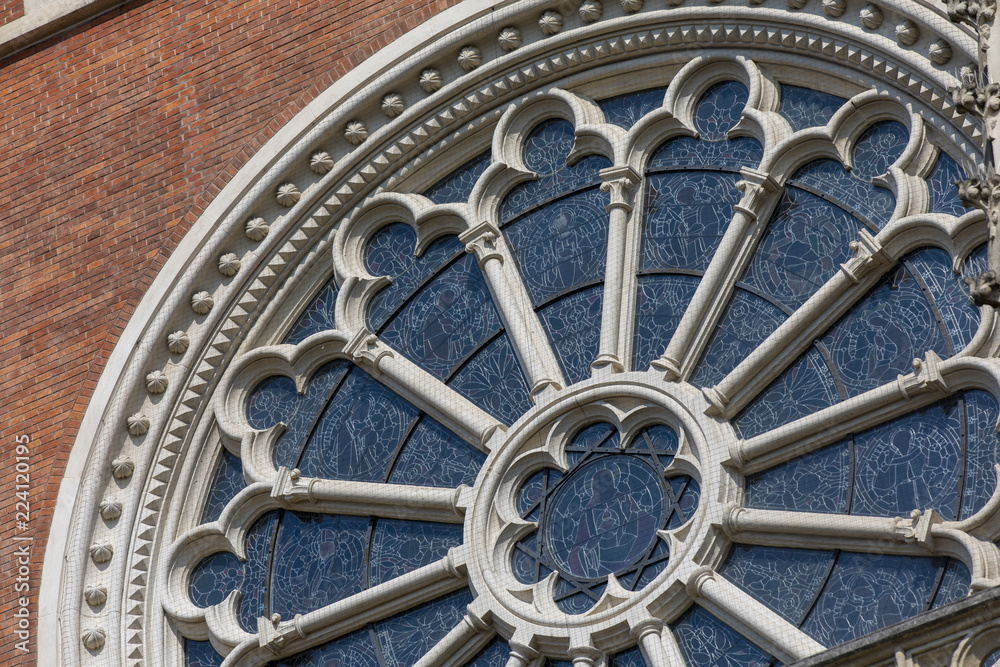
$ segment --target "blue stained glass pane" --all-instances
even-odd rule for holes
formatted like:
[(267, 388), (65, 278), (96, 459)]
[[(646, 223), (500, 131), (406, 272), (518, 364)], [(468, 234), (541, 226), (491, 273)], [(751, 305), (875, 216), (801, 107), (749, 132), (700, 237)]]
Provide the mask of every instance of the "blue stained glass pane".
[(732, 217), (735, 204), (739, 202), (741, 195), (736, 186), (740, 175), (717, 172), (688, 171), (667, 173), (648, 176), (643, 251), (640, 268), (644, 270), (659, 269), (706, 269)]
[(364, 552), (368, 541), (369, 518), (286, 512), (281, 518), (272, 561), (271, 596), (271, 611), (287, 618), (297, 613), (305, 613), (343, 599), (361, 591), (363, 587)]
[(507, 335), (502, 334), (480, 350), (453, 377), (447, 384), (505, 424), (511, 424), (531, 407), (528, 384), (520, 367)]
[(745, 506), (752, 508), (833, 513), (847, 513), (851, 478), (851, 460), (848, 442), (842, 441), (770, 469), (749, 476), (746, 481)]
[(601, 156), (588, 156), (553, 174), (540, 176), (537, 180), (526, 182), (513, 187), (501, 204), (499, 219), (505, 223), (528, 210), (562, 195), (599, 184), (601, 180), (598, 172), (612, 166), (611, 161)]
[(815, 606), (801, 628), (824, 646), (834, 646), (910, 618), (924, 611), (940, 566), (937, 559), (914, 557), (848, 553), (841, 553), (828, 581)]
[(445, 597), (435, 600), (376, 624), (375, 630), (387, 667), (407, 667), (413, 664), (437, 643), (453, 628), (460, 623), (473, 599), (468, 589), (463, 589)]
[(633, 370), (647, 370), (652, 362), (663, 354), (696, 290), (699, 278), (683, 275), (646, 275), (638, 278), (636, 328), (634, 346)]
[(962, 562), (955, 559), (949, 559), (932, 606), (935, 609), (967, 597), (970, 591), (971, 575), (968, 569)]
[(281, 422), (288, 424), (298, 405), (299, 398), (294, 380), (285, 376), (272, 376), (259, 383), (251, 392), (247, 406), (247, 420), (252, 429), (265, 430)]
[(438, 274), (385, 325), (379, 336), (388, 345), (404, 355), (438, 378), (443, 379), (469, 354), (500, 328), (500, 320), (474, 255), (467, 254)]
[(491, 153), (488, 151), (467, 162), (444, 178), (436, 183), (422, 194), (436, 204), (466, 202), (480, 176), (485, 172), (491, 161)]
[(222, 456), (217, 466), (207, 500), (202, 515), (202, 524), (218, 519), (226, 505), (245, 487), (241, 460), (222, 448)]
[(466, 667), (505, 667), (508, 661), (510, 652), (510, 645), (500, 637), (496, 637), (478, 654), (468, 663)]
[(960, 519), (965, 519), (984, 507), (997, 485), (997, 477), (993, 466), (1000, 462), (1000, 437), (995, 430), (1000, 416), (1000, 407), (995, 397), (983, 391), (969, 391), (964, 393), (964, 400), (967, 422), (966, 467), (965, 480)]
[(371, 261), (373, 250), (369, 247), (369, 272), (374, 276), (389, 275), (393, 283), (375, 295), (368, 309), (368, 323), (371, 331), (379, 331), (396, 310), (429, 278), (438, 271), (450, 260), (464, 253), (464, 246), (453, 236), (447, 236), (432, 243), (420, 257), (414, 257), (415, 236), (409, 225), (395, 224), (384, 228), (377, 233), (371, 243), (384, 238), (385, 247), (379, 247), (380, 258), (377, 265)]
[(418, 410), (355, 366), (325, 408), (304, 450), (298, 467), (304, 476), (361, 481), (382, 481), (395, 452), (410, 425), (419, 414)]
[(647, 667), (642, 655), (640, 649), (637, 647), (608, 657), (609, 661), (608, 667)]
[(570, 153), (575, 142), (575, 132), (571, 123), (562, 119), (549, 119), (541, 123), (532, 130), (525, 143), (523, 157), (525, 165), (540, 176), (552, 175), (566, 167), (566, 160)]
[(747, 439), (776, 428), (835, 404), (839, 399), (836, 383), (830, 370), (821, 354), (814, 347), (800, 358), (774, 381), (737, 416), (733, 422), (742, 438)]
[(856, 476), (852, 514), (882, 516), (906, 516), (913, 509), (935, 508), (946, 520), (954, 520), (957, 508), (962, 444), (961, 440), (962, 416), (958, 401), (950, 399), (856, 435)]
[(571, 662), (567, 661), (560, 661), (546, 660), (546, 667), (573, 667)]
[(881, 228), (891, 217), (896, 205), (896, 199), (890, 190), (876, 186), (852, 175), (840, 164), (833, 160), (820, 160), (811, 163), (800, 169), (787, 184), (794, 186), (802, 186), (832, 201), (846, 210), (856, 213)]
[(851, 258), (850, 243), (858, 238), (858, 232), (863, 226), (861, 222), (844, 211), (817, 196), (796, 188), (786, 188), (772, 216), (767, 229), (742, 280), (743, 283), (768, 295), (793, 311), (800, 306), (840, 269), (840, 265)]
[(221, 552), (210, 556), (201, 561), (192, 573), (189, 583), (189, 595), (196, 606), (206, 608), (223, 602), (230, 592), (241, 588), (244, 572), (244, 566), (235, 555), (229, 552)]
[(795, 86), (782, 84), (781, 89), (781, 101), (779, 112), (789, 123), (794, 131), (817, 126), (825, 126), (840, 107), (848, 101), (846, 99), (825, 93)]
[(755, 350), (759, 344), (771, 334), (787, 317), (778, 308), (763, 299), (744, 290), (737, 288), (726, 313), (713, 336), (708, 348), (691, 381), (693, 385), (705, 387), (712, 386), (724, 377)]
[(972, 277), (977, 276), (988, 270), (987, 244), (983, 244), (970, 253), (964, 263), (962, 272), (963, 276), (968, 276)]
[(517, 261), (521, 276), (533, 303), (537, 307), (550, 298), (575, 287), (603, 279), (607, 249), (609, 218), (606, 209), (610, 196), (595, 188), (566, 197), (532, 213), (507, 226), (504, 231), (505, 237)]
[(794, 625), (800, 623), (826, 579), (835, 552), (759, 546), (735, 545), (721, 571), (723, 576)]
[(771, 656), (699, 606), (695, 605), (677, 621), (671, 627), (676, 636), (688, 667), (766, 667), (771, 664)]
[(338, 290), (335, 278), (331, 277), (288, 332), (283, 341), (286, 344), (297, 344), (312, 334), (324, 331), (336, 329), (335, 313)]
[(240, 625), (248, 632), (257, 632), (257, 619), (262, 616), (269, 616), (266, 594), (266, 582), (271, 546), (281, 512), (271, 511), (258, 519), (247, 534), (245, 543), (248, 560), (244, 563), (244, 577), (241, 590), (243, 594), (239, 615)]
[(912, 359), (924, 357), (927, 350), (932, 350), (944, 358), (949, 355), (940, 326), (920, 285), (907, 268), (901, 263), (887, 275), (858, 303), (829, 330), (822, 339), (842, 380), (848, 396), (854, 396), (897, 379), (897, 375), (912, 373)]
[(860, 136), (855, 145), (853, 155), (854, 173), (861, 178), (868, 180), (886, 173), (891, 165), (899, 158), (906, 146), (909, 138), (909, 133), (906, 127), (895, 121), (883, 121), (875, 124), (869, 128)]
[(391, 483), (431, 486), (456, 487), (461, 484), (473, 485), (478, 472), (485, 460), (485, 454), (467, 444), (433, 419), (425, 416), (420, 421), (407, 441), (389, 478)]
[(596, 286), (569, 295), (551, 303), (538, 311), (541, 322), (554, 348), (568, 382), (575, 383), (589, 378), (591, 374), (590, 364), (596, 359), (599, 349), (603, 294), (603, 286)]
[(763, 158), (763, 147), (757, 140), (743, 137), (731, 140), (715, 141), (702, 141), (688, 137), (680, 137), (665, 142), (651, 157), (647, 170), (653, 170), (684, 166), (698, 167), (723, 168), (735, 171), (744, 166), (756, 167)]
[(702, 97), (697, 106), (695, 113), (695, 126), (704, 140), (711, 141), (718, 141), (726, 138), (727, 133), (738, 123), (749, 96), (747, 88), (741, 83), (734, 81), (727, 81), (713, 85)]
[(185, 667), (220, 667), (224, 658), (214, 649), (209, 641), (197, 641), (186, 639), (184, 640), (185, 660)]
[(956, 353), (969, 344), (977, 332), (980, 322), (980, 311), (970, 301), (968, 288), (952, 270), (952, 258), (946, 251), (936, 248), (928, 248), (909, 255), (908, 262), (924, 281), (950, 333)]
[(652, 111), (662, 106), (665, 97), (666, 87), (661, 87), (622, 95), (597, 102), (605, 116), (606, 121), (628, 130), (641, 118)]
[(984, 659), (981, 667), (997, 667), (1000, 663), (1000, 649), (997, 649)]
[(940, 212), (960, 216), (969, 210), (962, 204), (955, 182), (966, 178), (964, 172), (951, 157), (942, 151), (933, 170), (927, 180), (931, 203), (930, 212)]
[(397, 520), (379, 519), (376, 523), (372, 541), (369, 563), (370, 572), (369, 585), (374, 586), (390, 580), (445, 557), (449, 549), (460, 545), (463, 537), (463, 526), (459, 525)]
[(380, 667), (370, 633), (366, 628), (323, 645), (304, 651), (289, 658), (268, 663), (268, 667)]
[(343, 360), (336, 360), (321, 367), (310, 379), (306, 394), (302, 396), (294, 413), (286, 423), (286, 428), (276, 444), (274, 452), (274, 464), (291, 468), (295, 467), (315, 421), (335, 388), (353, 367), (351, 363)]

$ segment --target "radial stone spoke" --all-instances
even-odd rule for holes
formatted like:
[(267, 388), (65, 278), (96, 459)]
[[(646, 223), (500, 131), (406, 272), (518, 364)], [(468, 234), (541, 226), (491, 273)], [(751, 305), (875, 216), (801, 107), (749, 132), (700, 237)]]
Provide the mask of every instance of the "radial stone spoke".
[(460, 239), (465, 242), (467, 252), (475, 254), (518, 358), (528, 377), (531, 396), (535, 396), (550, 388), (559, 388), (565, 385), (560, 365), (537, 316), (532, 308), (529, 296), (518, 272), (515, 261), (499, 230), (489, 223), (483, 223), (461, 235)]
[(464, 519), (464, 509), (458, 505), (462, 487), (453, 489), (393, 484), (385, 484), (374, 486), (368, 482), (361, 482), (301, 477), (297, 471), (279, 467), (276, 479), (272, 487), (271, 496), (280, 499), (291, 509), (305, 509), (303, 505), (310, 504), (309, 510), (336, 514), (455, 523), (462, 523)]
[(769, 176), (743, 168), (744, 179), (739, 185), (744, 193), (731, 221), (665, 352), (653, 365), (665, 371), (668, 379), (686, 379), (691, 376), (717, 325), (724, 314), (736, 281), (752, 258), (754, 250), (766, 227), (761, 221), (766, 221), (777, 203), (780, 190)]
[(785, 663), (791, 663), (825, 651), (824, 647), (779, 615), (736, 586), (706, 567), (695, 571), (688, 580), (687, 587), (689, 593), (701, 606), (746, 637)]
[(481, 619), (471, 614), (466, 614), (458, 625), (454, 628), (414, 665), (414, 667), (439, 667), (462, 664), (467, 660), (476, 655), (495, 635), (495, 631), (484, 623)]

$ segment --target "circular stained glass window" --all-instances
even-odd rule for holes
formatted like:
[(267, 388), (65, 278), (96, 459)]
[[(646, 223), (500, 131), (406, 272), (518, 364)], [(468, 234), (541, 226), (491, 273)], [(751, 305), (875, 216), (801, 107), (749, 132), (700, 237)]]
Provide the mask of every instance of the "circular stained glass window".
[[(807, 160), (774, 154), (791, 143), (765, 147), (737, 125), (750, 96), (744, 82), (715, 80), (686, 111), (665, 109), (665, 88), (598, 101), (605, 122), (587, 126), (618, 137), (641, 122), (663, 135), (623, 166), (598, 153), (571, 153), (577, 139), (568, 114), (520, 114), (530, 101), (514, 107), (494, 143), (517, 145), (523, 165), (503, 165), (487, 151), (370, 223), (341, 227), (338, 262), (358, 275), (330, 279), (283, 337), (282, 370), (251, 360), (238, 401), (245, 438), (240, 457), (223, 452), (202, 518), (225, 525), (250, 496), (244, 480), (266, 480), (271, 489), (238, 535), (238, 550), (217, 541), (189, 573), (190, 601), (273, 652), (273, 665), (462, 665), (512, 667), (608, 658), (608, 665), (768, 665), (791, 662), (951, 602), (990, 582), (977, 563), (1000, 561), (988, 534), (976, 532), (996, 485), (998, 402), (976, 378), (975, 343), (981, 318), (961, 280), (984, 269), (984, 250), (927, 244), (892, 241), (921, 234), (917, 211), (954, 217), (965, 212), (951, 183), (962, 175), (958, 163), (934, 146), (906, 154), (909, 115), (864, 122), (845, 98), (784, 84), (769, 125), (781, 138), (855, 117), (847, 138)], [(487, 220), (470, 218), (457, 236), (454, 221), (485, 180), (503, 182)], [(203, 642), (187, 641), (189, 664), (218, 655)], [(444, 232), (428, 231), (441, 210)], [(767, 169), (800, 161), (785, 174)]]

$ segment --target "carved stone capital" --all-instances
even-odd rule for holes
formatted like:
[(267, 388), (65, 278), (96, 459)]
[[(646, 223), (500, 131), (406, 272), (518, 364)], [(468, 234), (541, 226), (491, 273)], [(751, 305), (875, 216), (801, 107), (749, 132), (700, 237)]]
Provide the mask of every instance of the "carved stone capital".
[(296, 614), (292, 621), (282, 623), (280, 614), (275, 613), (270, 618), (264, 617), (258, 617), (258, 631), (259, 645), (275, 655), (279, 655), (283, 647), (291, 640), (297, 638), (305, 638), (306, 634), (300, 627), (301, 615)]
[(299, 469), (290, 469), (280, 465), (271, 491), (271, 497), (281, 499), (291, 503), (295, 503), (307, 500), (312, 503), (318, 502), (312, 490), (318, 480), (314, 478), (302, 478)]
[(735, 209), (745, 214), (754, 222), (758, 219), (760, 210), (769, 197), (780, 190), (780, 186), (770, 175), (747, 168), (740, 169), (743, 179), (737, 182), (736, 187), (744, 194), (740, 201), (736, 204)]
[(490, 260), (497, 260), (503, 264), (503, 256), (498, 246), (500, 238), (500, 231), (489, 222), (484, 222), (462, 234), (459, 238), (465, 245), (466, 252), (474, 254), (481, 268)]
[(856, 255), (841, 266), (842, 272), (856, 285), (864, 276), (875, 268), (890, 265), (894, 259), (888, 254), (875, 237), (866, 230), (862, 228), (859, 232), (859, 239), (850, 243), (850, 248)]
[(924, 512), (916, 508), (911, 513), (910, 518), (906, 519), (896, 516), (894, 527), (894, 538), (898, 541), (927, 545), (931, 537), (932, 527), (936, 524), (942, 523), (943, 519), (935, 510), (931, 509)]
[(393, 358), (393, 353), (379, 340), (377, 336), (363, 327), (344, 348), (344, 352), (351, 357), (354, 362), (376, 372), (379, 371), (379, 364), (384, 357)]
[(912, 394), (930, 389), (944, 393), (949, 390), (940, 370), (941, 358), (934, 352), (929, 350), (926, 354), (925, 359), (914, 359), (912, 363), (915, 372), (905, 376), (901, 375), (897, 376), (897, 386), (903, 397), (908, 399)]
[(603, 181), (600, 187), (602, 191), (610, 193), (612, 199), (606, 208), (610, 212), (617, 208), (624, 209), (627, 213), (632, 211), (635, 187), (641, 180), (641, 176), (629, 166), (613, 167), (601, 170), (600, 175)]

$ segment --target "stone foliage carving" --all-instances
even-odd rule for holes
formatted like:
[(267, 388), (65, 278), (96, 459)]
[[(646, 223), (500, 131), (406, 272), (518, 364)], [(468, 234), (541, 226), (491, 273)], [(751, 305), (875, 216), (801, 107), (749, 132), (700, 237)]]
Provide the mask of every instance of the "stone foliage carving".
[(472, 71), (481, 65), (482, 61), (482, 56), (481, 52), (477, 47), (471, 46), (466, 46), (461, 49), (458, 56), (458, 62), (462, 69), (466, 71)]
[(383, 97), (381, 105), (382, 112), (389, 118), (394, 118), (402, 114), (406, 106), (403, 97), (397, 93), (389, 93)]
[(579, 11), (581, 18), (588, 23), (592, 23), (600, 20), (603, 14), (603, 6), (599, 0), (586, 0), (580, 6)]
[(171, 332), (167, 337), (167, 346), (169, 351), (174, 354), (184, 354), (187, 350), (190, 344), (190, 338), (186, 332), (180, 331)]
[(241, 261), (235, 253), (225, 253), (219, 257), (218, 266), (219, 272), (226, 277), (232, 277), (238, 272), (241, 266)]
[(255, 242), (260, 242), (266, 237), (270, 230), (270, 227), (264, 219), (259, 217), (255, 217), (247, 221), (245, 228), (247, 238)]
[(433, 68), (429, 68), (422, 71), (419, 78), (419, 84), (426, 94), (435, 92), (441, 88), (443, 84), (442, 76), (439, 70)]
[(128, 479), (132, 475), (135, 468), (135, 465), (132, 459), (128, 457), (117, 458), (112, 461), (111, 466), (113, 477), (120, 480)]
[(326, 151), (320, 151), (313, 154), (310, 159), (310, 168), (315, 174), (324, 175), (330, 171), (334, 165), (334, 160)]
[(206, 291), (199, 291), (192, 295), (191, 300), (191, 306), (195, 313), (199, 315), (207, 315), (212, 309), (215, 303), (213, 295)]
[(114, 551), (113, 545), (109, 542), (105, 542), (95, 543), (91, 545), (90, 550), (91, 557), (95, 563), (102, 564), (110, 561), (113, 555)]
[(84, 596), (88, 604), (92, 607), (98, 607), (102, 605), (106, 602), (108, 595), (107, 587), (103, 584), (88, 584), (84, 592)]
[(106, 634), (104, 630), (100, 628), (89, 628), (84, 631), (81, 636), (81, 640), (83, 644), (88, 650), (95, 651), (100, 650), (104, 646), (106, 639)]
[[(148, 392), (155, 395), (164, 393), (169, 384), (169, 380), (166, 374), (159, 370), (155, 370), (147, 374), (145, 379), (146, 387)], [(139, 434), (133, 433), (135, 435)]]
[(301, 197), (301, 192), (295, 184), (290, 183), (286, 183), (278, 187), (276, 194), (276, 200), (278, 204), (284, 207), (290, 207), (295, 205)]
[(522, 43), (521, 31), (514, 27), (506, 27), (499, 32), (498, 42), (502, 49), (507, 52), (513, 51), (520, 47)]
[[(127, 428), (130, 435), (139, 436), (145, 435), (148, 431), (150, 426), (150, 420), (144, 413), (135, 413), (127, 418)], [(160, 381), (157, 376), (154, 381)], [(148, 375), (147, 382), (148, 384)]]
[(364, 124), (358, 121), (352, 121), (347, 124), (344, 134), (345, 137), (350, 144), (355, 146), (359, 145), (366, 140), (368, 136), (368, 132)]
[(563, 18), (561, 14), (555, 11), (546, 11), (539, 19), (538, 24), (540, 29), (544, 35), (549, 36), (555, 35), (561, 31), (563, 26)]
[(103, 519), (110, 521), (117, 520), (121, 515), (123, 507), (122, 503), (118, 499), (112, 498), (101, 500), (100, 509), (100, 513)]

